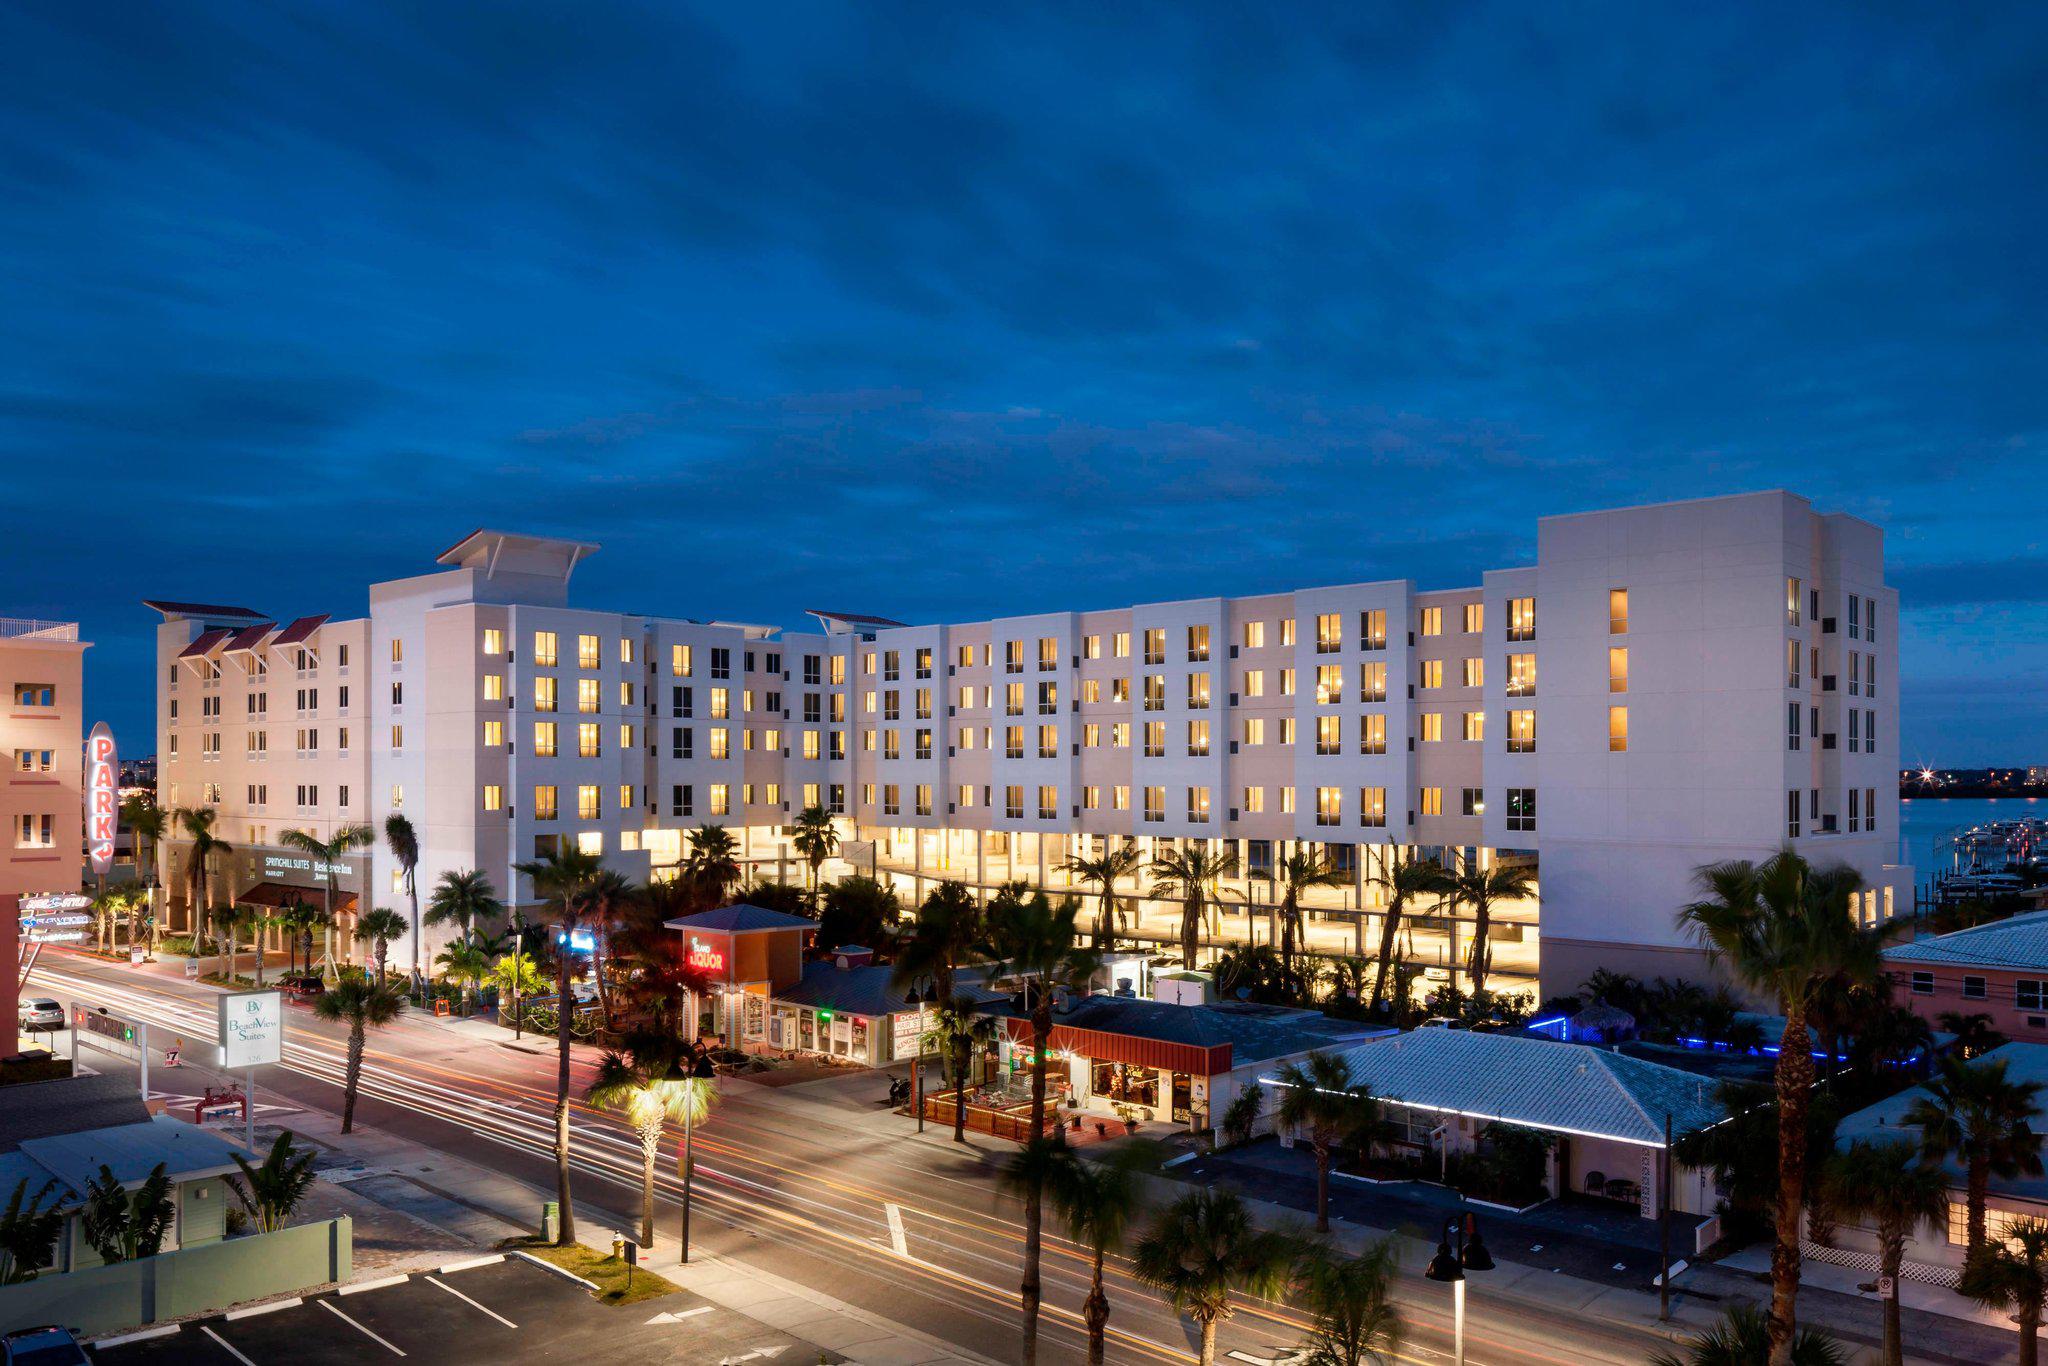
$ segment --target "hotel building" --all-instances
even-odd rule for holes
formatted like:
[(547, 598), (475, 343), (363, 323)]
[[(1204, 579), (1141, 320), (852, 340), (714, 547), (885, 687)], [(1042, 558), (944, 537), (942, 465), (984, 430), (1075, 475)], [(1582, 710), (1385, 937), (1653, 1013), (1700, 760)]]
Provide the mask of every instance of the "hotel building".
[[(79, 892), (83, 867), (82, 740), (82, 676), (84, 644), (76, 624), (0, 618), (0, 789), (0, 966), (0, 1026), (12, 1031), (17, 1018), (18, 976), (23, 898)], [(0, 1055), (13, 1053), (12, 1043)]]
[[(1297, 842), (1323, 847), (1349, 884), (1310, 895), (1312, 948), (1334, 957), (1376, 950), (1383, 896), (1373, 880), (1393, 851), (1536, 866), (1541, 900), (1494, 911), (1492, 970), (1501, 989), (1570, 990), (1595, 965), (1670, 976), (1703, 970), (1672, 918), (1700, 864), (1791, 848), (1862, 872), (1866, 918), (1910, 909), (1911, 872), (1885, 863), (1897, 843), (1896, 595), (1884, 585), (1881, 531), (1781, 491), (1540, 519), (1534, 565), (1486, 572), (1476, 587), (1422, 590), (1406, 579), (920, 627), (848, 612), (812, 611), (813, 630), (572, 608), (568, 580), (594, 545), (484, 530), (441, 554), (438, 573), (371, 586), (367, 618), (275, 617), (246, 608), (159, 601), (159, 794), (167, 805), (213, 804), (234, 854), (224, 895), (274, 898), (333, 874), (347, 893), (403, 910), (397, 871), (381, 843), (330, 874), (275, 846), (278, 832), (409, 817), (421, 835), (421, 895), (445, 870), (479, 867), (524, 904), (533, 894), (512, 866), (566, 840), (597, 852), (632, 878), (659, 877), (682, 858), (686, 830), (713, 823), (732, 828), (757, 874), (799, 880), (788, 823), (813, 803), (842, 817), (838, 870), (874, 871), (917, 897), (940, 877), (989, 888), (1015, 878), (1080, 891), (1060, 866), (1111, 841), (1226, 841), (1240, 860), (1207, 939), (1218, 947), (1272, 939), (1275, 860)], [(1462, 978), (1468, 908), (1413, 906), (1399, 948), (1433, 979)], [(1174, 944), (1178, 908), (1147, 900), (1141, 878), (1134, 935)], [(166, 878), (179, 889), (184, 848), (172, 841)]]

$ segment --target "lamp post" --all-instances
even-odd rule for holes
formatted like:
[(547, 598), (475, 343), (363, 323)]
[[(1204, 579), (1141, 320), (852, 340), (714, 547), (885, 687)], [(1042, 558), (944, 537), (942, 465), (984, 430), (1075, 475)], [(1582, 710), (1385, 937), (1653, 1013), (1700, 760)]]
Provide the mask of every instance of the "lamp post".
[(700, 1049), (694, 1051), (691, 1062), (685, 1067), (679, 1059), (672, 1059), (663, 1079), (665, 1083), (680, 1084), (685, 1087), (684, 1132), (681, 1161), (683, 1196), (680, 1230), (680, 1262), (687, 1265), (690, 1255), (690, 1223), (693, 1169), (693, 1123), (699, 1095), (698, 1084), (715, 1078), (715, 1070), (708, 1054)]
[(1454, 1366), (1465, 1366), (1464, 1333), (1466, 1271), (1481, 1272), (1493, 1270), (1495, 1264), (1481, 1239), (1475, 1216), (1467, 1214), (1447, 1218), (1439, 1247), (1424, 1272), (1426, 1279), (1451, 1284), (1453, 1291), (1454, 1341)]
[(926, 1004), (937, 1002), (937, 990), (935, 980), (921, 990), (914, 984), (905, 997), (905, 1003), (915, 1005), (918, 1012), (917, 1035), (917, 1049), (913, 1059), (913, 1103), (916, 1114), (917, 1132), (921, 1134), (925, 1127), (922, 1100), (922, 1064), (926, 1049), (925, 1012)]

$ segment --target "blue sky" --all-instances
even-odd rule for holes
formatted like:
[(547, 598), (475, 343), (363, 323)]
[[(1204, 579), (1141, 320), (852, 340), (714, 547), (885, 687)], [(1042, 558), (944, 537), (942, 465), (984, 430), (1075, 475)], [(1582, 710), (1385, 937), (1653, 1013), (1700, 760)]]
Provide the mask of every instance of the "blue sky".
[(2044, 545), (2048, 266), (2048, 12), (2037, 6), (796, 6), (86, 6), (49, 2), (0, 10), (0, 444), (14, 517), (0, 543), (0, 614), (81, 619), (92, 640), (89, 708), (137, 743), (149, 726), (148, 595), (241, 601), (270, 613), (363, 611), (367, 581), (409, 573), (480, 522), (601, 540), (577, 597), (630, 610), (784, 621), (819, 603), (922, 621), (1405, 575), (1441, 587), (1531, 556), (1537, 514), (1781, 485), (1882, 523), (1901, 593), (1906, 759), (2048, 762), (2048, 545)]

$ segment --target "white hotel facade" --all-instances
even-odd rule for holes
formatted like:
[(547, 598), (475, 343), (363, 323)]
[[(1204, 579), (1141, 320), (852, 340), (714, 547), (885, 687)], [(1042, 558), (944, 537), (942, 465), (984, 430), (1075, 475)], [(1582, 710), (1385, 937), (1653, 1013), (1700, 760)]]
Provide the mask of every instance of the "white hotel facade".
[[(1271, 938), (1271, 863), (1294, 841), (1324, 846), (1352, 884), (1314, 896), (1313, 947), (1338, 956), (1377, 946), (1375, 872), (1392, 848), (1537, 865), (1541, 902), (1495, 912), (1495, 985), (1568, 991), (1596, 966), (1681, 976), (1702, 968), (1672, 922), (1699, 864), (1790, 848), (1863, 873), (1866, 917), (1910, 910), (1912, 870), (1887, 865), (1897, 835), (1897, 596), (1885, 586), (1880, 529), (1776, 491), (1540, 519), (1534, 565), (1486, 572), (1476, 587), (1421, 591), (1407, 579), (923, 627), (821, 611), (814, 631), (572, 608), (568, 580), (592, 544), (479, 530), (440, 556), (438, 573), (372, 585), (367, 618), (271, 617), (246, 608), (159, 601), (159, 790), (166, 805), (215, 805), (219, 835), (235, 847), (215, 896), (263, 896), (262, 885), (317, 886), (318, 874), (275, 842), (284, 829), (333, 830), (403, 812), (420, 832), (422, 898), (442, 871), (479, 867), (522, 903), (533, 895), (511, 866), (562, 840), (582, 844), (638, 880), (677, 863), (689, 828), (726, 825), (763, 875), (801, 878), (786, 826), (811, 803), (842, 816), (843, 864), (893, 877), (913, 896), (941, 877), (990, 888), (1014, 877), (1064, 889), (1060, 863), (1109, 839), (1231, 841), (1246, 872), (1227, 885), (1217, 944)], [(1402, 953), (1442, 978), (1463, 960), (1461, 911), (1436, 906), (1414, 917)], [(343, 889), (403, 912), (395, 867), (381, 842), (340, 874)], [(1171, 943), (1173, 908), (1150, 905), (1136, 928)], [(172, 841), (165, 876), (181, 889), (186, 848)]]

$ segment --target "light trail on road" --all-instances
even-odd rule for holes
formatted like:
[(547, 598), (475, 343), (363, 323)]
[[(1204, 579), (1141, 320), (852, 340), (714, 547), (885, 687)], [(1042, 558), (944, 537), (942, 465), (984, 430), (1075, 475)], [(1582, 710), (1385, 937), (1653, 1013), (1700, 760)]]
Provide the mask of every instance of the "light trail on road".
[[(859, 1254), (870, 1271), (909, 1290), (918, 1284), (1006, 1335), (1017, 1325), (1017, 1290), (982, 1278), (1017, 1275), (1023, 1230), (997, 1212), (985, 1171), (970, 1179), (906, 1161), (896, 1139), (879, 1141), (857, 1154), (826, 1152), (815, 1162), (794, 1164), (776, 1148), (817, 1146), (826, 1140), (780, 1112), (770, 1118), (743, 1103), (719, 1110), (723, 1125), (697, 1134), (696, 1200), (736, 1230), (809, 1255)], [(554, 1088), (457, 1069), (400, 1051), (409, 1043), (449, 1047), (447, 1038), (404, 1021), (367, 1049), (359, 1089), (364, 1100), (390, 1105), (552, 1164)], [(73, 972), (46, 957), (34, 975), (47, 985), (198, 1040), (211, 1040), (214, 1012), (171, 985)], [(630, 1192), (636, 1211), (642, 1171), (639, 1140), (617, 1118), (572, 1099), (572, 1171)], [(1048, 1324), (1070, 1328), (1079, 1347), (1091, 1263), (1086, 1251), (1048, 1234), (1043, 1275)], [(1557, 1340), (1515, 1341), (1475, 1325), (1468, 1314), (1467, 1336), (1474, 1366), (1561, 1366), (1641, 1360), (1641, 1355), (1556, 1354)], [(345, 1044), (313, 1030), (288, 1031), (283, 1069), (338, 1089), (345, 1078)], [(1177, 1333), (1181, 1323), (1150, 1289), (1132, 1277), (1126, 1258), (1108, 1262), (1105, 1275), (1122, 1319), (1148, 1318)], [(1308, 1335), (1309, 1320), (1285, 1305), (1239, 1298), (1233, 1338), (1263, 1331), (1283, 1336), (1290, 1346)], [(1193, 1352), (1113, 1323), (1108, 1338), (1133, 1359), (1188, 1362)], [(826, 1171), (820, 1164), (857, 1156), (901, 1173), (902, 1190)], [(1447, 1344), (1451, 1330), (1448, 1310), (1403, 1299), (1410, 1325)], [(991, 1212), (933, 1205), (929, 1197), (935, 1180), (960, 1189), (963, 1199), (991, 1202)], [(887, 1211), (892, 1204), (904, 1212), (906, 1245), (916, 1244), (961, 1265), (897, 1250)], [(657, 1169), (657, 1194), (679, 1202), (681, 1179), (665, 1166)], [(1423, 1355), (1400, 1354), (1399, 1360), (1426, 1366), (1444, 1355), (1417, 1345)], [(579, 1057), (572, 1062), (580, 1091), (593, 1065)], [(637, 1213), (620, 1226), (637, 1227)]]

